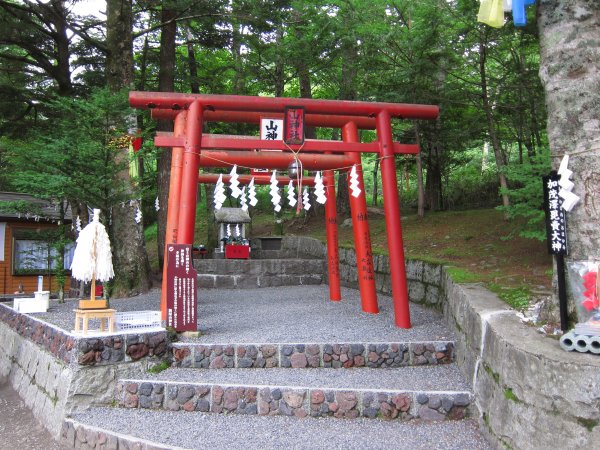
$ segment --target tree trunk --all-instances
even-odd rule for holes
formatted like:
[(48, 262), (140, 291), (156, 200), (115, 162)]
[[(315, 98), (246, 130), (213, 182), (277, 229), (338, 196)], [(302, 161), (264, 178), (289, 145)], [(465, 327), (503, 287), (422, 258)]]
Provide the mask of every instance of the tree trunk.
[[(281, 55), (277, 55), (277, 58), (275, 64), (275, 97), (282, 97), (284, 93), (285, 87), (285, 60)], [(281, 24), (277, 29), (276, 34), (276, 38), (278, 45), (282, 45), (284, 36), (283, 31), (283, 27)]]
[[(138, 225), (134, 220), (137, 210), (141, 205), (135, 194), (128, 170), (124, 170), (118, 175), (128, 182), (132, 200), (121, 205), (114, 206), (112, 210), (112, 221), (110, 229), (113, 241), (113, 257), (115, 272), (115, 276), (113, 284), (113, 294), (117, 296), (123, 296), (136, 294), (147, 291), (150, 285), (149, 274), (149, 265), (144, 243), (143, 226), (143, 220)], [(107, 0), (107, 40), (108, 52), (106, 64), (106, 75), (109, 88), (114, 92), (126, 87), (131, 86), (133, 77), (132, 32), (132, 21), (133, 17), (131, 0)], [(127, 149), (122, 149), (119, 158), (128, 158)]]
[[(177, 24), (175, 20), (177, 14), (175, 10), (162, 7), (161, 16), (161, 21), (164, 25), (161, 29), (160, 49), (159, 58), (159, 92), (173, 92), (174, 88), (176, 49), (176, 36)], [(160, 152), (157, 164), (157, 192), (160, 205), (162, 205), (157, 214), (157, 240), (159, 265), (162, 271), (164, 253), (167, 215), (167, 209), (169, 193), (171, 158), (172, 153), (171, 148), (165, 147)], [(157, 120), (157, 131), (169, 132), (173, 131), (173, 120)]]
[(373, 173), (373, 183), (372, 202), (372, 206), (377, 208), (378, 204), (378, 177), (379, 165), (380, 161), (377, 157), (374, 162)]
[(193, 44), (192, 39), (192, 34), (188, 29), (188, 40), (187, 44), (188, 56), (188, 64), (190, 80), (190, 85), (191, 93), (196, 94), (200, 93), (199, 85), (199, 81), (197, 69), (197, 63)]
[(568, 231), (569, 254), (567, 260), (600, 259), (600, 169), (600, 26), (600, 3), (595, 0), (545, 0), (539, 4), (539, 29), (541, 49), (540, 76), (544, 85), (546, 96), (548, 137), (554, 168), (557, 168), (564, 154), (570, 154), (569, 167), (574, 173), (571, 178), (575, 184), (573, 192), (581, 197), (580, 203), (568, 214)]
[(479, 59), (480, 81), (482, 100), (482, 105), (486, 118), (488, 132), (494, 152), (500, 185), (503, 191), (502, 198), (502, 202), (504, 207), (510, 206), (509, 198), (506, 192), (508, 186), (506, 177), (503, 172), (506, 162), (496, 131), (495, 119), (493, 113), (492, 106), (489, 99), (487, 83), (486, 63), (487, 55), (487, 45), (483, 33), (480, 38)]
[[(420, 152), (415, 156), (416, 162), (417, 188), (417, 213), (418, 217), (424, 217), (425, 213), (425, 193), (423, 179), (423, 170), (421, 154)], [(413, 121), (414, 125), (416, 145), (421, 149), (420, 129), (417, 121)]]

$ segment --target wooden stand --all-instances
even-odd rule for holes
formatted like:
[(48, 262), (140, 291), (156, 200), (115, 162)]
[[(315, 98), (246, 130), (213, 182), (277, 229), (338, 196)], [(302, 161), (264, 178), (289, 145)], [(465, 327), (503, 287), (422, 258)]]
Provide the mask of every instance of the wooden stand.
[(90, 310), (95, 309), (102, 309), (108, 307), (108, 301), (105, 299), (96, 299), (95, 290), (95, 278), (92, 279), (90, 294), (90, 300), (85, 300), (81, 299), (79, 302), (79, 309), (86, 309)]
[[(75, 309), (75, 333), (83, 332), (83, 334), (87, 334), (88, 330), (88, 325), (89, 319), (100, 319), (100, 331), (104, 332), (107, 327), (109, 332), (114, 332), (115, 324), (115, 309)], [(82, 321), (82, 327), (80, 326)]]

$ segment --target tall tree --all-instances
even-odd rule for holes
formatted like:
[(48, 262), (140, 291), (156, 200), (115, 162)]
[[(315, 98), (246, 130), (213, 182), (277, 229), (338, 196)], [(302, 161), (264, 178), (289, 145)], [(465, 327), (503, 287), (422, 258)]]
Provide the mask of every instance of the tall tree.
[[(162, 25), (160, 43), (159, 66), (159, 92), (173, 92), (175, 88), (176, 39), (177, 27), (177, 12), (172, 5), (162, 5), (161, 20)], [(163, 263), (165, 242), (167, 210), (171, 162), (171, 148), (163, 148), (159, 154), (157, 165), (157, 191), (160, 205), (162, 205), (158, 212), (157, 223), (157, 238), (159, 264), (161, 268)], [(173, 131), (173, 120), (159, 120), (157, 124), (157, 131)]]
[[(115, 270), (114, 289), (113, 293), (118, 296), (134, 294), (147, 291), (150, 285), (149, 271), (149, 264), (145, 247), (143, 229), (143, 219), (138, 223), (134, 220), (138, 211), (141, 207), (141, 203), (134, 191), (134, 187), (128, 170), (122, 170), (119, 175), (129, 188), (130, 201), (114, 207), (112, 211), (111, 234), (114, 241), (114, 251), (113, 255)], [(132, 0), (107, 0), (107, 10), (106, 41), (108, 52), (106, 65), (108, 86), (111, 91), (116, 92), (124, 88), (129, 88), (133, 81), (133, 42), (132, 33), (133, 19)], [(126, 161), (129, 157), (127, 147), (121, 149), (118, 159)], [(132, 115), (130, 123), (135, 125), (136, 121)]]
[(594, 0), (545, 0), (539, 4), (539, 31), (541, 47), (540, 73), (545, 89), (548, 114), (548, 134), (553, 164), (556, 169), (564, 155), (570, 155), (569, 167), (574, 173), (572, 179), (575, 184), (573, 191), (582, 198), (580, 202), (568, 215), (568, 230), (569, 254), (566, 261), (600, 258), (600, 232), (598, 226), (600, 219), (600, 122), (600, 51), (600, 3)]

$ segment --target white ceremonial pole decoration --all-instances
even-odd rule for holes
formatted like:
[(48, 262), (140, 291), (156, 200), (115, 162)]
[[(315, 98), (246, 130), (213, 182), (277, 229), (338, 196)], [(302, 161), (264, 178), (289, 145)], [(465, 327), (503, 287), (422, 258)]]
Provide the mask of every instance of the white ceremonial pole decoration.
[(310, 210), (311, 207), (309, 195), (308, 188), (305, 187), (304, 189), (302, 203), (303, 203), (303, 207), (306, 211)]
[(356, 165), (353, 165), (350, 175), (350, 184), (349, 184), (352, 192), (351, 195), (356, 198), (358, 198), (359, 197), (361, 193), (361, 189), (359, 188), (358, 173), (357, 175)]
[(237, 167), (238, 166), (234, 165), (230, 173), (230, 185), (231, 193), (232, 197), (237, 199), (241, 195), (241, 191), (239, 188), (239, 177), (237, 173)]
[(287, 197), (289, 205), (289, 206), (293, 207), (296, 206), (297, 202), (296, 197), (294, 186), (292, 180), (290, 180), (287, 189)]
[(250, 206), (254, 207), (257, 205), (258, 201), (256, 197), (256, 190), (254, 182), (254, 177), (253, 177), (250, 182), (248, 186), (248, 198)]
[(560, 176), (559, 185), (561, 188), (558, 194), (563, 200), (562, 207), (565, 211), (570, 212), (579, 201), (580, 197), (570, 191), (574, 188), (574, 183), (569, 179), (574, 173), (568, 169), (569, 155), (565, 155), (563, 158), (559, 167), (558, 173)]
[(327, 198), (325, 194), (325, 189), (323, 184), (323, 180), (321, 174), (321, 172), (317, 172), (315, 176), (315, 190), (314, 192), (316, 197), (316, 201), (321, 204), (325, 204), (327, 200)]
[(100, 209), (94, 209), (92, 220), (79, 234), (70, 269), (71, 269), (72, 277), (85, 283), (92, 280), (91, 300), (95, 300), (95, 280), (104, 282), (114, 277), (114, 272), (112, 262), (112, 255), (109, 237), (103, 224), (99, 222)]
[(277, 212), (281, 211), (281, 204), (280, 206), (281, 196), (279, 195), (278, 182), (276, 176), (276, 170), (273, 171), (270, 181), (270, 191), (272, 204), (274, 205), (274, 211)]

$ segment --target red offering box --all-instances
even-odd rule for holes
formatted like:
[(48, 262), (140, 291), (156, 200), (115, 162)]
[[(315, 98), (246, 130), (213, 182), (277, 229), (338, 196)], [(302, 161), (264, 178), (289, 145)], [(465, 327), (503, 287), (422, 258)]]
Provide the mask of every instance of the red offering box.
[(225, 245), (225, 259), (249, 259), (250, 250), (250, 246), (246, 245)]

